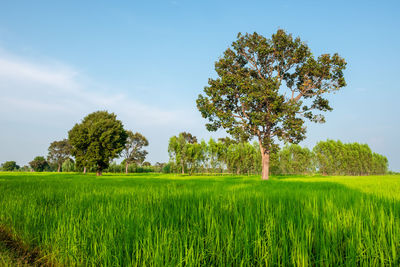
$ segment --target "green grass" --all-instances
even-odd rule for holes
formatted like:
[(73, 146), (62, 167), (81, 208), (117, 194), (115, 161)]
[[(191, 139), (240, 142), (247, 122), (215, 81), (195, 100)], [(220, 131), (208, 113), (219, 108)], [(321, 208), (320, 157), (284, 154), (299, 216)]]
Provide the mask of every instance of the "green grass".
[(107, 266), (134, 266), (138, 265), (163, 266), (202, 266), (263, 265), (298, 266), (361, 265), (366, 266), (387, 265), (398, 266), (400, 262), (400, 176), (338, 177), (276, 177), (266, 182), (255, 176), (182, 176), (150, 174), (138, 175), (106, 175), (99, 178), (91, 175), (36, 173), (0, 173), (0, 223), (14, 230), (17, 235), (29, 245), (40, 248), (50, 262), (57, 262), (64, 265)]

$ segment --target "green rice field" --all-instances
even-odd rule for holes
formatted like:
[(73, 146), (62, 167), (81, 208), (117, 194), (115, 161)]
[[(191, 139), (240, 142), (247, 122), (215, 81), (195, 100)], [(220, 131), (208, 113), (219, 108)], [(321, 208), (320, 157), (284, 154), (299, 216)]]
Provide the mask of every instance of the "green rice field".
[[(187, 176), (160, 174), (112, 175), (97, 176), (68, 173), (12, 173), (2, 172), (0, 176), (0, 226), (9, 231), (29, 249), (41, 250), (41, 260), (56, 266), (262, 266), (400, 266), (400, 175), (348, 177), (289, 176), (272, 177), (270, 181), (261, 181), (259, 176)], [(0, 243), (0, 264), (11, 264), (13, 260), (4, 245)]]

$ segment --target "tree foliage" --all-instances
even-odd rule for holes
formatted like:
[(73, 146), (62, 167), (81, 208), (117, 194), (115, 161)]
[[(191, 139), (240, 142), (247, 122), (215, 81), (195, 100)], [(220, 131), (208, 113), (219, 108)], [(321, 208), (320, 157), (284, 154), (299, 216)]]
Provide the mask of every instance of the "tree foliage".
[(182, 132), (178, 136), (174, 136), (170, 138), (169, 143), (168, 150), (170, 157), (175, 162), (174, 167), (179, 169), (183, 175), (188, 169), (188, 163), (191, 170), (196, 166), (196, 160), (200, 160), (201, 156), (197, 154), (199, 151), (197, 142), (197, 138), (190, 133)]
[(86, 116), (81, 123), (75, 125), (68, 133), (70, 142), (72, 146), (72, 153), (75, 158), (76, 164), (81, 167), (94, 167), (96, 170), (98, 175), (101, 175), (102, 171), (109, 166), (110, 162), (115, 158), (119, 156), (120, 152), (125, 148), (127, 138), (127, 134), (123, 127), (122, 121), (117, 120), (115, 113), (109, 113), (106, 111), (97, 111)]
[(74, 161), (70, 158), (67, 158), (62, 164), (62, 171), (65, 172), (72, 172), (76, 171), (75, 165)]
[(3, 171), (12, 171), (20, 169), (20, 166), (15, 163), (17, 162), (13, 161), (7, 161), (3, 163), (2, 166), (1, 165)]
[(42, 172), (49, 169), (49, 165), (45, 158), (42, 156), (36, 156), (33, 161), (29, 162), (29, 164), (34, 171), (38, 172)]
[(277, 171), (281, 174), (307, 174), (315, 172), (314, 157), (313, 153), (307, 148), (303, 148), (295, 143), (291, 145), (287, 145), (280, 150), (277, 154), (279, 158), (278, 164), (279, 170)]
[(68, 140), (64, 139), (60, 141), (55, 141), (51, 143), (48, 149), (48, 154), (47, 159), (49, 163), (58, 165), (57, 166), (57, 172), (60, 172), (63, 162), (69, 158), (70, 158), (71, 154), (71, 150), (72, 148)]
[[(368, 145), (355, 143), (345, 144), (339, 141), (327, 140), (319, 143), (311, 150), (296, 144), (287, 145), (271, 154), (271, 173), (276, 175), (305, 174), (314, 174), (318, 172), (327, 175), (361, 175), (384, 174), (387, 172), (388, 164), (387, 158), (381, 155), (372, 152)], [(231, 139), (221, 138), (217, 141), (211, 138), (208, 142), (202, 141), (199, 143), (191, 144), (187, 142), (179, 142), (179, 139), (183, 140), (183, 137), (175, 136), (170, 139), (170, 161), (171, 171), (176, 172), (182, 172), (182, 157), (184, 157), (183, 169), (190, 174), (195, 172), (200, 173), (206, 172), (211, 173), (258, 174), (262, 172), (260, 148), (257, 142), (252, 143), (246, 142), (238, 142)]]
[(367, 144), (350, 143), (345, 144), (340, 141), (328, 140), (319, 142), (317, 144), (313, 149), (314, 155), (315, 153), (316, 166), (321, 173), (327, 175), (361, 175), (380, 174), (384, 174), (387, 172), (388, 164), (387, 158), (376, 153), (373, 153)]
[(127, 140), (124, 149), (123, 148), (122, 154), (125, 160), (125, 172), (128, 173), (128, 168), (129, 164), (134, 163), (138, 165), (141, 165), (144, 161), (148, 152), (142, 148), (149, 145), (149, 144), (148, 140), (141, 134), (137, 132), (135, 134), (131, 131), (127, 131)]
[(270, 40), (256, 33), (243, 35), (239, 33), (238, 38), (215, 64), (215, 69), (219, 78), (209, 80), (204, 90), (205, 95), (198, 95), (197, 106), (203, 117), (210, 121), (206, 124), (207, 130), (214, 131), (222, 127), (238, 140), (245, 140), (256, 137), (259, 143), (263, 169), (263, 179), (268, 179), (269, 157), (272, 152), (277, 149), (276, 140), (292, 143), (297, 143), (305, 138), (306, 130), (304, 124), (305, 118), (315, 122), (324, 122), (324, 117), (320, 112), (332, 110), (328, 100), (324, 98), (325, 94), (337, 90), (346, 85), (343, 72), (347, 63), (337, 54), (332, 55), (324, 54), (315, 59), (307, 45), (298, 38), (294, 38), (283, 30), (278, 30)]

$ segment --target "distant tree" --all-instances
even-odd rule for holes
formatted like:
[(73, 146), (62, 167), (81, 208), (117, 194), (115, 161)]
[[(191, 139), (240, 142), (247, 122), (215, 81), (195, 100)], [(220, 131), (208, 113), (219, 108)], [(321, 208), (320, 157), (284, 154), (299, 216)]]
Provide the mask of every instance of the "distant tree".
[(86, 116), (81, 123), (75, 125), (69, 132), (69, 140), (72, 146), (72, 154), (75, 158), (76, 162), (78, 166), (94, 166), (97, 175), (102, 175), (102, 171), (108, 167), (110, 162), (120, 154), (120, 153), (125, 147), (127, 137), (127, 133), (123, 128), (122, 122), (116, 119), (116, 115), (113, 113), (109, 113), (106, 111), (97, 111)]
[(3, 171), (11, 171), (18, 170), (20, 167), (21, 166), (17, 165), (15, 161), (7, 161), (3, 163), (2, 166)]
[(31, 170), (31, 168), (29, 166), (25, 165), (23, 166), (18, 170), (21, 171), (27, 172)]
[(164, 167), (163, 165), (162, 172), (165, 173), (171, 173), (171, 169), (172, 169), (171, 167), (172, 163), (167, 163), (167, 165), (166, 163)]
[(146, 167), (150, 167), (151, 165), (151, 163), (147, 161), (143, 162), (142, 166)]
[(57, 172), (60, 172), (63, 162), (68, 159), (71, 155), (71, 148), (72, 148), (68, 140), (66, 139), (59, 141), (55, 141), (51, 143), (48, 149), (48, 154), (47, 159), (49, 163), (53, 163), (57, 165)]
[(67, 158), (62, 164), (62, 171), (65, 172), (73, 172), (77, 169), (75, 169), (75, 165), (74, 161), (70, 158)]
[(178, 135), (179, 136), (174, 136), (170, 138), (169, 142), (168, 151), (172, 160), (175, 161), (175, 166), (180, 168), (182, 174), (184, 174), (187, 167), (188, 159), (189, 155), (188, 154), (188, 148), (189, 148), (188, 144), (196, 144), (197, 142), (197, 138), (191, 134), (189, 133), (183, 132)]
[(279, 151), (280, 170), (282, 174), (301, 174), (312, 173), (314, 170), (314, 164), (313, 160), (314, 156), (312, 152), (307, 148), (303, 148), (295, 143), (291, 145), (286, 145), (283, 149)]
[(33, 170), (37, 172), (41, 172), (49, 168), (49, 165), (45, 158), (42, 156), (36, 156), (33, 161), (29, 162), (29, 164)]
[(351, 143), (344, 144), (340, 141), (328, 140), (319, 142), (314, 146), (313, 150), (315, 157), (316, 166), (321, 173), (327, 175), (359, 175), (382, 174), (386, 173), (387, 169), (387, 158), (381, 155), (372, 152), (367, 144)]
[(105, 171), (109, 172), (110, 173), (122, 173), (124, 169), (125, 165), (124, 163), (119, 164), (115, 161), (111, 162), (113, 163), (110, 163), (108, 167)]
[(382, 155), (375, 153), (373, 153), (372, 168), (371, 167), (372, 171), (370, 171), (374, 174), (386, 174), (388, 170), (388, 161), (386, 157)]
[(217, 142), (212, 138), (210, 138), (208, 143), (207, 146), (207, 158), (210, 164), (211, 170), (214, 174), (216, 171), (217, 166), (218, 168), (219, 162), (219, 155), (221, 152), (221, 148), (220, 144), (222, 143)]
[(320, 114), (314, 114), (313, 111), (327, 111), (332, 110), (327, 99), (322, 96), (332, 91), (338, 90), (346, 85), (343, 72), (347, 63), (337, 54), (332, 55), (324, 54), (315, 59), (307, 45), (298, 38), (294, 38), (283, 30), (278, 30), (270, 40), (256, 33), (243, 35), (239, 33), (238, 38), (215, 64), (215, 69), (218, 75), (217, 79), (209, 79), (208, 86), (204, 88), (205, 95), (198, 95), (197, 106), (203, 117), (208, 119), (207, 130), (214, 131), (222, 127), (230, 134), (239, 140), (245, 140), (256, 136), (259, 145), (262, 161), (262, 179), (269, 179), (269, 170), (270, 154), (277, 149), (276, 139), (291, 143), (297, 143), (305, 138), (306, 129), (303, 120), (308, 119), (314, 122), (324, 122), (324, 116)]
[(161, 172), (159, 173), (163, 172), (164, 167), (168, 164), (164, 163), (156, 162), (154, 166), (156, 172)]
[(203, 140), (201, 143), (189, 143), (191, 142), (186, 143), (186, 150), (185, 155), (189, 173), (191, 176), (205, 161), (206, 148), (206, 144)]
[(125, 173), (128, 173), (128, 168), (129, 164), (134, 163), (138, 164), (136, 165), (141, 165), (145, 159), (148, 152), (145, 150), (143, 150), (143, 147), (150, 145), (149, 144), (148, 140), (141, 134), (137, 132), (135, 134), (131, 131), (127, 131), (127, 139), (124, 150), (123, 149), (122, 154), (125, 159)]

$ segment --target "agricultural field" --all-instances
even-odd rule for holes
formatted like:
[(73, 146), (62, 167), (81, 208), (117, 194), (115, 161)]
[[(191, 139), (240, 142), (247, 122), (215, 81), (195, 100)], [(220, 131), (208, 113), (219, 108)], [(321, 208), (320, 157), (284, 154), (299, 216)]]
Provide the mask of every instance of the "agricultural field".
[[(278, 265), (282, 266), (377, 265), (399, 266), (400, 262), (400, 175), (350, 177), (346, 176), (327, 177), (317, 176), (274, 176), (268, 181), (262, 181), (259, 176), (188, 176), (160, 174), (106, 175), (97, 178), (94, 174), (54, 173), (13, 173), (2, 172), (0, 176), (0, 223), (1, 227), (0, 264), (11, 264), (18, 260), (18, 253), (31, 254), (31, 261), (56, 265), (101, 266), (184, 266)], [(14, 239), (13, 248), (7, 238)]]

